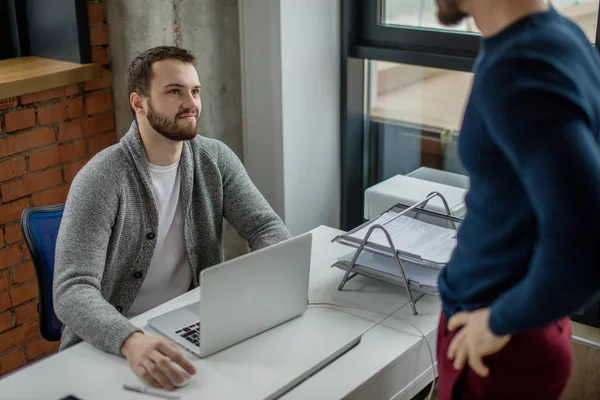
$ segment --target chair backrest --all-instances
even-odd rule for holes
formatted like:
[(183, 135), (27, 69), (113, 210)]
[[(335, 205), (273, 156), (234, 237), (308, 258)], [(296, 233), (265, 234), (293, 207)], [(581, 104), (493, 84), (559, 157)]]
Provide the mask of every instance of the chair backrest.
[(38, 309), (40, 317), (40, 329), (42, 337), (49, 341), (60, 341), (62, 324), (57, 318), (54, 312), (52, 293), (54, 270), (54, 261), (56, 240), (64, 209), (64, 204), (50, 206), (30, 207), (25, 209), (21, 218), (21, 224), (24, 237), (31, 255), (36, 272), (39, 295)]

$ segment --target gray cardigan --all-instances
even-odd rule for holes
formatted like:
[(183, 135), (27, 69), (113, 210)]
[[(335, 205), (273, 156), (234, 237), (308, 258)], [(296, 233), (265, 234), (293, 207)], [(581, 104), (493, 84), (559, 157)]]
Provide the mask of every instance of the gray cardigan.
[[(76, 176), (70, 188), (57, 240), (56, 249), (53, 294), (55, 311), (63, 326), (60, 349), (64, 349), (83, 339), (101, 350), (118, 355), (125, 339), (138, 329), (122, 315), (131, 305), (140, 289), (152, 258), (156, 242), (158, 218), (146, 156), (135, 121), (120, 142), (100, 152), (87, 163)], [(222, 237), (223, 217), (227, 220), (248, 243), (251, 250), (259, 249), (289, 238), (290, 234), (280, 219), (252, 183), (239, 159), (228, 147), (219, 141), (198, 136), (193, 140), (184, 142), (180, 163), (181, 173), (181, 186), (180, 199), (183, 213), (185, 250), (192, 273), (192, 287), (198, 287), (198, 277), (201, 269), (223, 262)]]

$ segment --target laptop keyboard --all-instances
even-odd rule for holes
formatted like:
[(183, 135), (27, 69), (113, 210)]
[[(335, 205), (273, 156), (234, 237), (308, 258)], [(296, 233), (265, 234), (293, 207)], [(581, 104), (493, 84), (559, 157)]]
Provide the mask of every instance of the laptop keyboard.
[(180, 329), (175, 332), (176, 334), (190, 342), (198, 347), (200, 344), (200, 331), (199, 333), (200, 322), (196, 322)]

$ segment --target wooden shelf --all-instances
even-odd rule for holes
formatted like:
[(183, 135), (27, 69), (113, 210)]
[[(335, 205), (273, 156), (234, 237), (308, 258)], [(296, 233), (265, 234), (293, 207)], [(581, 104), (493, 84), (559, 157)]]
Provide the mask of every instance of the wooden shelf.
[(396, 69), (391, 71), (388, 78), (400, 77), (411, 73), (415, 74), (412, 81), (404, 82), (398, 87), (394, 87), (390, 90), (379, 92), (374, 100), (374, 105), (371, 109), (371, 117), (375, 119), (395, 121), (430, 130), (434, 132), (440, 132), (445, 129), (460, 131), (465, 105), (470, 92), (473, 75), (470, 73), (446, 70), (435, 70), (419, 67), (408, 67), (399, 64)]
[(99, 78), (102, 74), (102, 66), (99, 64), (80, 64), (36, 57), (24, 57), (4, 60), (0, 61), (0, 99), (3, 99), (41, 91), (71, 84)]

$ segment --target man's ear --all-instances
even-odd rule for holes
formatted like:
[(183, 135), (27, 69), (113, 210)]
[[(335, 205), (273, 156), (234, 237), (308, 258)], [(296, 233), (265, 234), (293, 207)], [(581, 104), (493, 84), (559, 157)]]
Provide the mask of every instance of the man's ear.
[(130, 94), (130, 98), (129, 98), (131, 106), (136, 113), (144, 111), (143, 106), (143, 97), (136, 92), (134, 92)]

